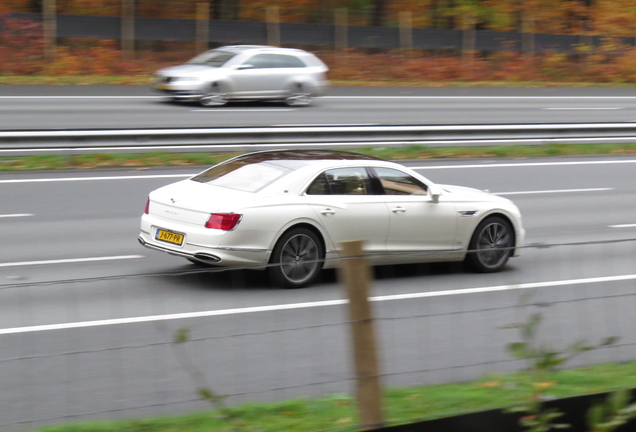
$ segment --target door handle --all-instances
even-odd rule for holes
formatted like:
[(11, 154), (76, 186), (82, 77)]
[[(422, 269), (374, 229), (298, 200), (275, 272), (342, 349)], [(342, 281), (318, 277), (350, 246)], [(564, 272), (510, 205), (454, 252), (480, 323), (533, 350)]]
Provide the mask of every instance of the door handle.
[(335, 211), (330, 208), (326, 208), (320, 212), (321, 214), (327, 216), (331, 216), (335, 214)]
[(394, 213), (403, 213), (407, 210), (404, 208), (399, 206), (390, 210)]

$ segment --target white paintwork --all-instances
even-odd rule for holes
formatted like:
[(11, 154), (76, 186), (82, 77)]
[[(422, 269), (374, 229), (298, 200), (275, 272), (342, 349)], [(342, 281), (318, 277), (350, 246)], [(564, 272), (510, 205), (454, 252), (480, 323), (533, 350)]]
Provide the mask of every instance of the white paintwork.
[[(140, 238), (145, 245), (184, 257), (192, 257), (197, 253), (212, 254), (220, 258), (219, 266), (239, 266), (262, 267), (268, 264), (272, 251), (280, 237), (289, 229), (300, 224), (311, 225), (321, 236), (326, 252), (325, 268), (336, 267), (340, 242), (348, 240), (365, 240), (372, 264), (463, 260), (476, 227), (487, 216), (498, 214), (509, 219), (515, 232), (515, 256), (523, 243), (524, 233), (518, 208), (508, 199), (489, 193), (465, 187), (438, 185), (414, 171), (393, 162), (367, 159), (357, 160), (312, 160), (281, 177), (256, 192), (244, 192), (187, 179), (150, 192), (150, 212), (142, 216)], [(328, 170), (348, 167), (383, 167), (401, 171), (424, 183), (428, 189), (428, 195), (311, 195), (304, 193), (317, 176)], [(237, 213), (243, 216), (235, 230), (227, 231), (205, 228), (204, 224), (210, 214), (217, 212)], [(178, 246), (155, 240), (155, 234), (158, 227), (185, 235), (184, 245)], [(431, 191), (440, 194), (438, 202), (433, 199)], [(465, 216), (460, 212), (473, 212), (473, 216)], [(394, 211), (398, 206), (405, 211)]]

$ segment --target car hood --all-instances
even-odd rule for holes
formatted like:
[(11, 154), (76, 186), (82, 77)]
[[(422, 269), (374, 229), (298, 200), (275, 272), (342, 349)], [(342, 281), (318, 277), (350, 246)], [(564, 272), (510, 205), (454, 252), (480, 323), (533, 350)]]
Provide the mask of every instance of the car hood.
[(184, 64), (180, 65), (164, 68), (157, 71), (155, 75), (164, 76), (178, 77), (191, 76), (195, 76), (208, 75), (212, 73), (219, 72), (221, 68), (210, 66), (198, 64)]
[(508, 199), (495, 195), (489, 192), (473, 188), (450, 185), (438, 185), (453, 201), (471, 201), (475, 200), (497, 202), (509, 202)]

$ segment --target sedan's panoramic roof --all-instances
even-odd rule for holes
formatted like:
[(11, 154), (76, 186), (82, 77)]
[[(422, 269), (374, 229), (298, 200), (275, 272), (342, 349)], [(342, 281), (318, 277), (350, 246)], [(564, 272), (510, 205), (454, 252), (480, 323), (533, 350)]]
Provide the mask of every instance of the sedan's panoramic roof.
[(383, 160), (375, 157), (352, 152), (325, 150), (281, 150), (277, 151), (268, 151), (245, 154), (234, 159), (239, 160), (244, 163), (256, 163), (270, 161), (305, 161), (328, 160)]

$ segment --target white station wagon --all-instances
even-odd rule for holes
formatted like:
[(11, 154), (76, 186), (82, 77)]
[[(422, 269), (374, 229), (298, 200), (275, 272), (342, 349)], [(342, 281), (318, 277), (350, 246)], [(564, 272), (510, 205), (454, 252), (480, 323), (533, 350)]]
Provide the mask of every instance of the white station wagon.
[(226, 46), (207, 51), (193, 58), (185, 64), (161, 69), (154, 74), (154, 88), (177, 101), (197, 101), (204, 106), (221, 106), (232, 100), (271, 100), (282, 101), (291, 106), (305, 106), (311, 103), (313, 96), (321, 94), (328, 83), (326, 78), (327, 66), (313, 54), (299, 49), (252, 45)]
[(337, 267), (342, 241), (363, 240), (368, 258), (373, 265), (464, 260), (471, 269), (480, 272), (494, 272), (500, 270), (511, 256), (516, 256), (524, 239), (520, 211), (510, 200), (482, 191), (463, 187), (440, 185), (399, 164), (354, 153), (333, 151), (295, 151), (291, 150), (250, 153), (233, 158), (190, 178), (158, 189), (150, 193), (141, 222), (140, 243), (146, 247), (183, 257), (193, 262), (218, 266), (267, 268), (275, 285), (293, 288), (306, 286), (316, 278), (322, 268)]

